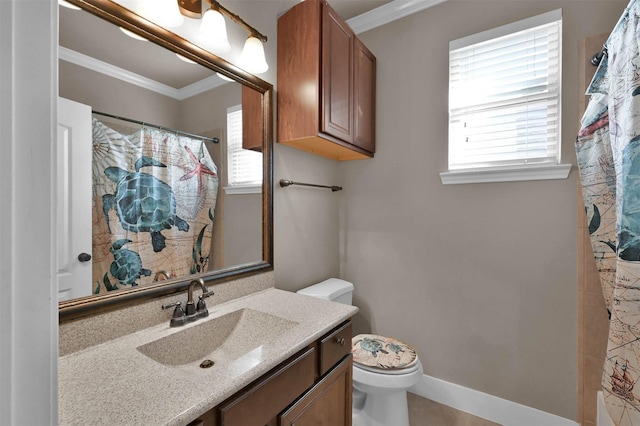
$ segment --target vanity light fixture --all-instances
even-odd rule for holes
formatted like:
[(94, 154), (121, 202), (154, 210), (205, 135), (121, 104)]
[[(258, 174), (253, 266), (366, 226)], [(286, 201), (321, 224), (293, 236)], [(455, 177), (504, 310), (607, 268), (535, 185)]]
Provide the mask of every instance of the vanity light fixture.
[(247, 71), (254, 74), (260, 74), (266, 72), (269, 68), (265, 57), (263, 43), (267, 42), (267, 37), (245, 22), (241, 17), (225, 8), (216, 0), (205, 0), (210, 4), (210, 8), (202, 15), (202, 0), (177, 0), (180, 12), (185, 16), (202, 20), (196, 40), (214, 53), (224, 53), (230, 49), (223, 14), (250, 33), (245, 43), (240, 61), (240, 66)]

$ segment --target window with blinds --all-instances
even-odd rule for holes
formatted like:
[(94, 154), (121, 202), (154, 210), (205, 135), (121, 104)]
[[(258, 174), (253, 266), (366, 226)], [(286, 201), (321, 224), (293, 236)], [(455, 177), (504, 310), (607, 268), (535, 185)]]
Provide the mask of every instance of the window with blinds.
[(449, 171), (474, 169), (517, 168), (560, 163), (561, 56), (561, 9), (451, 42), (449, 52)]
[[(227, 109), (227, 169), (228, 187), (233, 190), (238, 188), (245, 189), (261, 187), (262, 183), (263, 169), (262, 170), (263, 162), (262, 153), (243, 149), (242, 146), (242, 113), (241, 104)], [(255, 191), (235, 191), (238, 192), (257, 192)]]

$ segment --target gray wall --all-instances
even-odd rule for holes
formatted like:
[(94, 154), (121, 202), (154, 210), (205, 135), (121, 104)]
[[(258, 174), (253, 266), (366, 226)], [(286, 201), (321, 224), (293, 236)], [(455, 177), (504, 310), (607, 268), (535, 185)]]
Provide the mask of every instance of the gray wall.
[(558, 8), (563, 8), (563, 162), (575, 164), (574, 142), (578, 127), (578, 41), (585, 36), (611, 31), (627, 3), (623, 1), (450, 1), (359, 36), (378, 58), (377, 153), (373, 160), (338, 163), (277, 145), (275, 177), (345, 186), (344, 193), (276, 187), (275, 208), (276, 286), (291, 290), (337, 275), (356, 284), (355, 303), (362, 309), (356, 320), (356, 331), (372, 331), (405, 340), (417, 346), (426, 374), (571, 419), (576, 416), (577, 357), (576, 218), (577, 173), (574, 167), (567, 180), (458, 185), (442, 186), (438, 174), (447, 168), (447, 127), (448, 41)]

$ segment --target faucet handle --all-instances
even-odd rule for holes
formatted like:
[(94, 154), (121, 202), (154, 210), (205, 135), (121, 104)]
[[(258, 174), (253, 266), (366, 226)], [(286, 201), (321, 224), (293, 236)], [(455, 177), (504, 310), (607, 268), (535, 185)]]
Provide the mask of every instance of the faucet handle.
[(201, 296), (200, 297), (204, 299), (214, 295), (215, 294), (213, 290), (209, 291), (203, 292)]
[(162, 304), (162, 309), (165, 310), (174, 307), (182, 309), (181, 308), (181, 302), (179, 301), (171, 303), (163, 305)]
[(162, 310), (168, 309), (175, 306), (170, 323), (170, 327), (177, 327), (185, 324), (187, 320), (184, 310), (182, 309), (181, 302), (178, 301), (173, 303), (162, 305)]
[(206, 296), (204, 294), (200, 296), (196, 307), (196, 314), (201, 318), (207, 317), (209, 314), (206, 304), (204, 300)]

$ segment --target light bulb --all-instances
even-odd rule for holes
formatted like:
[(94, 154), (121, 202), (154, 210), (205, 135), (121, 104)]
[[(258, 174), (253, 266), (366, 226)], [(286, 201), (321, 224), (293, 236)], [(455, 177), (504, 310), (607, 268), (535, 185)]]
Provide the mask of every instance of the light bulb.
[(240, 61), (240, 66), (247, 71), (254, 74), (260, 74), (266, 72), (269, 68), (265, 58), (264, 49), (261, 41), (257, 38), (253, 36), (247, 38), (245, 43)]
[(212, 9), (210, 9), (205, 12), (198, 32), (196, 38), (199, 44), (214, 53), (222, 53), (230, 51), (230, 45), (227, 38), (226, 24), (224, 18), (220, 12)]

